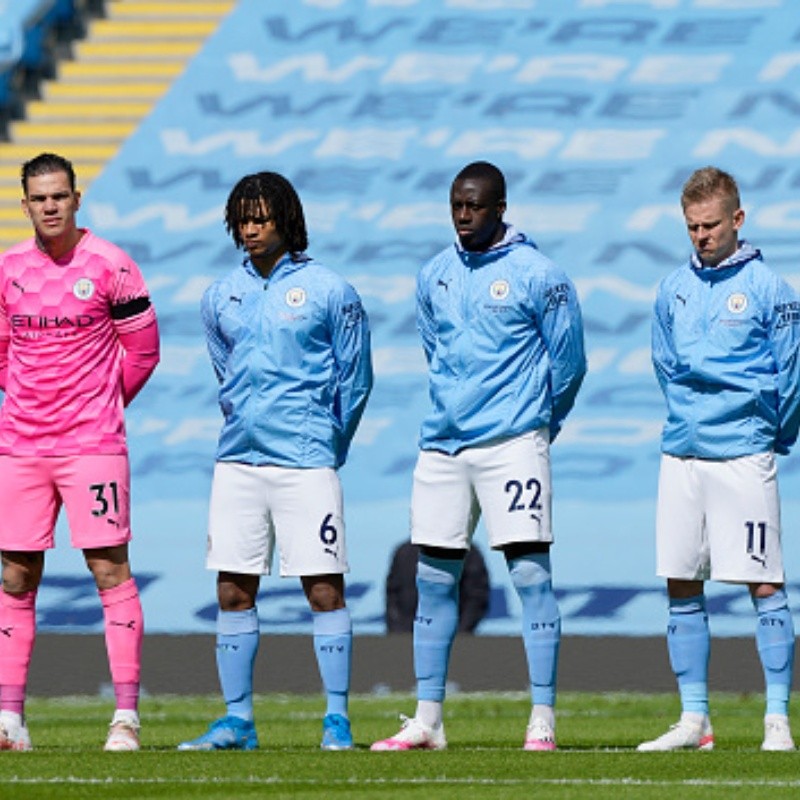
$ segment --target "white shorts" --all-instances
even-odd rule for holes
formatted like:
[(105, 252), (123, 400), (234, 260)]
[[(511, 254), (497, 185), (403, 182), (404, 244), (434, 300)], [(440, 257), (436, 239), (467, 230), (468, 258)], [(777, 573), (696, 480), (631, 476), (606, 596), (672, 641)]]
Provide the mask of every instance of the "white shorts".
[(662, 455), (659, 479), (656, 529), (657, 573), (662, 577), (689, 580), (713, 580), (735, 583), (782, 583), (784, 579), (781, 545), (780, 511), (775, 454), (768, 452), (727, 460), (705, 460)]
[(411, 509), (411, 539), (414, 544), (453, 549), (469, 549), (481, 512), (485, 519), (490, 547), (495, 548), (518, 542), (552, 542), (549, 434), (546, 429), (540, 429), (497, 444), (467, 448), (454, 455), (428, 450), (420, 451), (414, 475)]
[(255, 575), (270, 574), (275, 543), (280, 551), (280, 576), (306, 576), (344, 573), (348, 571), (341, 486), (336, 471), (330, 468), (300, 469), (271, 466), (254, 466), (230, 462), (216, 462), (210, 499), (208, 544), (206, 566), (211, 570)]

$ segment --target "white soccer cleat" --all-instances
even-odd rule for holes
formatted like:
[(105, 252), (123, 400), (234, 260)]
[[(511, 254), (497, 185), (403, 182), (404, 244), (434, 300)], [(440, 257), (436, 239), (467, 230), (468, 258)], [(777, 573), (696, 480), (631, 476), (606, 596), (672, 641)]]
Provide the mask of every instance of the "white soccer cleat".
[(792, 737), (788, 717), (781, 715), (771, 714), (764, 717), (764, 739), (760, 749), (763, 751), (794, 751), (796, 748)]
[(139, 737), (140, 724), (138, 716), (135, 712), (118, 710), (115, 713), (109, 728), (109, 733), (104, 748), (106, 752), (117, 752), (136, 751), (140, 750)]
[(0, 715), (0, 750), (11, 751), (29, 751), (33, 749), (27, 728), (23, 723), (20, 715), (3, 711)]
[(446, 749), (447, 745), (443, 724), (436, 728), (430, 728), (417, 719), (401, 716), (402, 723), (401, 730), (392, 737), (373, 743), (370, 749), (376, 751), (440, 750)]
[(524, 745), (524, 749), (528, 751), (556, 751), (556, 746), (555, 732), (552, 725), (546, 720), (536, 716), (527, 727)]
[(714, 750), (714, 734), (709, 720), (706, 715), (697, 721), (682, 716), (678, 723), (674, 724), (669, 731), (656, 739), (639, 744), (637, 750), (643, 752), (671, 751), (691, 749), (707, 751)]

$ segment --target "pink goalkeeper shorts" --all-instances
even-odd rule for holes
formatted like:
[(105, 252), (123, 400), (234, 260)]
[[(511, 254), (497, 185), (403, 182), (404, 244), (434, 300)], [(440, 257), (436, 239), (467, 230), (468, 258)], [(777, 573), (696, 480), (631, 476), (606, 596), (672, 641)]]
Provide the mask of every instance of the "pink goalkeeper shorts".
[(44, 457), (19, 457), (0, 454), (0, 551), (44, 551), (55, 546), (55, 526), (61, 506), (65, 507), (72, 545), (81, 549), (114, 546), (130, 541), (130, 475), (127, 455), (84, 455)]

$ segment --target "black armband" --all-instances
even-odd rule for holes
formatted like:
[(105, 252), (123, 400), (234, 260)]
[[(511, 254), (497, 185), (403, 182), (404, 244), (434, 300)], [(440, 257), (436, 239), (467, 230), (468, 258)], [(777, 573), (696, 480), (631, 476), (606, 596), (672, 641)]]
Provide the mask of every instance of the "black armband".
[(140, 314), (148, 309), (152, 303), (147, 295), (143, 297), (138, 297), (123, 303), (111, 307), (111, 316), (113, 320), (120, 320), (129, 318)]

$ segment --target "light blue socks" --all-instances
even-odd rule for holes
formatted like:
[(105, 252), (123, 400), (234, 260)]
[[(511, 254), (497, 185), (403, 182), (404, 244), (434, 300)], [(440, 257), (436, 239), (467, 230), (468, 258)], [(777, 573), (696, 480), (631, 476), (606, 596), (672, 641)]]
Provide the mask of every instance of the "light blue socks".
[(434, 701), (440, 703), (444, 701), (450, 653), (458, 623), (458, 586), (463, 566), (463, 559), (439, 559), (420, 554), (417, 573), (418, 605), (413, 630), (414, 666), (417, 683), (417, 700), (422, 701)]
[(228, 715), (253, 721), (253, 668), (259, 644), (259, 622), (256, 607), (241, 612), (227, 612), (219, 610), (217, 620), (216, 658), (221, 688)]
[(338, 714), (346, 717), (348, 713), (348, 700), (350, 685), (352, 654), (352, 624), (349, 609), (345, 607), (333, 611), (313, 613), (313, 631), (314, 647), (320, 674), (327, 699), (327, 707), (326, 714)]
[(533, 705), (554, 707), (556, 696), (556, 682), (561, 626), (560, 613), (552, 586), (551, 566), (549, 553), (537, 553), (519, 557), (508, 562), (511, 579), (522, 603), (523, 639), (527, 657)]
[(710, 652), (710, 634), (704, 594), (683, 599), (669, 598), (669, 617), (667, 629), (667, 641), (671, 666), (677, 680), (683, 712), (708, 715), (708, 667)]
[(766, 714), (788, 715), (789, 699), (791, 689), (795, 640), (793, 622), (785, 589), (779, 589), (769, 597), (752, 599), (757, 615), (756, 643), (764, 672), (766, 688)]

